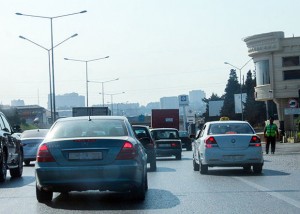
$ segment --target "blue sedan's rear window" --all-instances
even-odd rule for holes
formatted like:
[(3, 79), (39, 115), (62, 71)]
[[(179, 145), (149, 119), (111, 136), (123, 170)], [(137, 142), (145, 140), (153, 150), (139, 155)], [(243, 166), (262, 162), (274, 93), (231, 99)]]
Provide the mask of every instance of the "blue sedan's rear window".
[(65, 138), (88, 137), (108, 137), (123, 136), (127, 136), (128, 134), (127, 130), (123, 121), (121, 120), (107, 120), (103, 119), (99, 120), (90, 120), (92, 121), (82, 119), (80, 120), (75, 120), (61, 121), (57, 122), (55, 126), (52, 129), (47, 139)]

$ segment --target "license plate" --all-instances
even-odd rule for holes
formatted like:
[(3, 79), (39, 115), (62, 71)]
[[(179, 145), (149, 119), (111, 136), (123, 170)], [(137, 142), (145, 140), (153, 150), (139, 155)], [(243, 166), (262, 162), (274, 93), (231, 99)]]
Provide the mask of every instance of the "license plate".
[(159, 144), (159, 147), (171, 147), (171, 145), (169, 144)]
[(227, 155), (229, 156), (224, 156), (224, 160), (231, 161), (237, 161), (242, 159), (244, 157), (241, 155)]
[(72, 152), (74, 153), (69, 153), (69, 160), (97, 160), (102, 159), (102, 152)]

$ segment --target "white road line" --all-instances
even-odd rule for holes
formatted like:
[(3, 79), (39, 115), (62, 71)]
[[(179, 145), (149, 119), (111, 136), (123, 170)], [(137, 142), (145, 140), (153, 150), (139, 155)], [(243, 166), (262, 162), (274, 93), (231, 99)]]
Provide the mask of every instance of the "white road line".
[(283, 195), (277, 192), (271, 192), (273, 191), (269, 189), (252, 182), (242, 178), (238, 177), (232, 177), (234, 178), (241, 181), (242, 182), (246, 183), (246, 184), (255, 188), (266, 193), (279, 199), (286, 202), (287, 203), (294, 206), (298, 208), (300, 208), (300, 201), (295, 200), (289, 197)]

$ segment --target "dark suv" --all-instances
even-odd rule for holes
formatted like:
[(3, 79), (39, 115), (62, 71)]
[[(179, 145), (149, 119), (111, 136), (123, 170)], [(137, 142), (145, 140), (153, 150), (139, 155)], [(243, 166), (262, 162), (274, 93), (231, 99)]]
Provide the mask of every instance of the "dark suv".
[(158, 157), (159, 156), (175, 156), (177, 160), (181, 160), (182, 156), (182, 150), (181, 139), (180, 141), (178, 130), (174, 128), (154, 128), (156, 129), (151, 129), (151, 134), (154, 139), (157, 146), (156, 152)]
[(1, 111), (0, 114), (0, 167), (0, 182), (4, 182), (6, 180), (7, 170), (9, 168), (11, 177), (21, 177), (23, 172), (23, 149), (21, 144), (20, 137), (15, 133), (14, 132), (7, 120), (5, 116)]
[(132, 125), (134, 131), (137, 138), (143, 145), (147, 154), (147, 162), (150, 163), (150, 169), (151, 171), (155, 171), (156, 169), (156, 145), (152, 137), (148, 126), (138, 125)]

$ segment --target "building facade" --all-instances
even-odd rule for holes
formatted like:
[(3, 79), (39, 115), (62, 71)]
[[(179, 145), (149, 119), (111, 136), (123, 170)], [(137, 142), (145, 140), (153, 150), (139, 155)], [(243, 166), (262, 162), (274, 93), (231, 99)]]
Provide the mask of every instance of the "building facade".
[(258, 101), (265, 101), (272, 100), (276, 103), (280, 128), (283, 131), (294, 131), (298, 129), (295, 123), (295, 118), (299, 113), (298, 103), (300, 84), (300, 37), (294, 37), (284, 38), (284, 32), (278, 31), (280, 32), (272, 32), (250, 36), (244, 39), (244, 41), (247, 45), (248, 49), (248, 55), (252, 57), (255, 65), (257, 86), (255, 88), (255, 99)]

